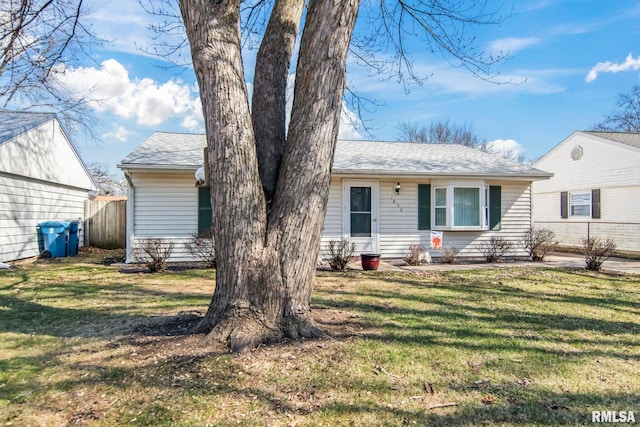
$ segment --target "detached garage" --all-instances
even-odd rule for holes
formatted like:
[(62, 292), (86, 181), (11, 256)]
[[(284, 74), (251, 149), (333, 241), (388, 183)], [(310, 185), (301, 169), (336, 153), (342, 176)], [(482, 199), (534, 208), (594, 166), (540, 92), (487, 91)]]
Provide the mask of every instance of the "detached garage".
[(36, 228), (37, 224), (46, 221), (75, 221), (82, 220), (84, 216), (84, 201), (88, 199), (88, 192), (97, 189), (84, 164), (54, 114), (0, 111), (0, 262), (35, 256), (39, 254), (38, 238)]

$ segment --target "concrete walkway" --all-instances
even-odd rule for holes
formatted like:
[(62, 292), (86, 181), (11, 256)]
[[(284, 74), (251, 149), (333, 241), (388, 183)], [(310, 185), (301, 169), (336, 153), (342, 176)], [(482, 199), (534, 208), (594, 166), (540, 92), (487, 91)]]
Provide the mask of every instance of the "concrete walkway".
[[(525, 267), (538, 268), (562, 268), (585, 269), (585, 260), (583, 255), (566, 253), (556, 253), (548, 256), (543, 262), (520, 261), (516, 262), (492, 263), (484, 263), (480, 262), (466, 263), (463, 261), (453, 264), (441, 264), (437, 263), (427, 264), (423, 266), (407, 266), (400, 260), (387, 260), (381, 259), (379, 271), (444, 271), (499, 268)], [(635, 274), (640, 274), (640, 260), (621, 258), (611, 258), (604, 262), (602, 270), (605, 272), (611, 272)], [(356, 270), (361, 270), (361, 265), (359, 261), (349, 263), (349, 269)]]

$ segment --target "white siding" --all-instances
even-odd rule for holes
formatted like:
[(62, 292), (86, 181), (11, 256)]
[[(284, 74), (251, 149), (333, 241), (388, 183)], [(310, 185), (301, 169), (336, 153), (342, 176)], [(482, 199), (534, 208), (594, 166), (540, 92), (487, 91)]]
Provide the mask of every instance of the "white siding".
[[(385, 258), (401, 258), (408, 254), (409, 245), (419, 243), (429, 248), (430, 232), (418, 230), (418, 184), (429, 184), (430, 180), (423, 180), (399, 178), (388, 179), (379, 179), (379, 251)], [(510, 255), (521, 256), (526, 255), (519, 242), (522, 235), (531, 225), (531, 194), (529, 182), (490, 181), (487, 185), (500, 185), (502, 189), (502, 214), (501, 229), (497, 231), (444, 231), (444, 247), (454, 247), (460, 251), (460, 256), (482, 256), (478, 246), (493, 235), (500, 236), (514, 243), (514, 248)], [(341, 210), (342, 200), (341, 178), (332, 178), (329, 201), (323, 234), (323, 248), (322, 255), (326, 257), (326, 244), (329, 240), (342, 238)], [(397, 182), (401, 183), (400, 194), (396, 194), (394, 190)], [(440, 256), (442, 252), (429, 250), (433, 256)]]
[[(535, 167), (555, 174), (551, 179), (533, 183), (533, 222), (546, 221), (567, 221), (640, 222), (640, 203), (638, 202), (640, 193), (640, 149), (620, 143), (611, 142), (598, 137), (582, 133), (575, 133), (561, 143), (536, 163)], [(564, 220), (560, 216), (560, 192), (586, 192), (594, 189), (601, 189), (601, 216), (600, 220), (587, 217), (570, 217)], [(578, 146), (582, 147), (582, 157), (578, 160), (573, 160), (571, 153)]]
[(56, 120), (51, 120), (13, 139), (0, 144), (0, 171), (10, 174), (27, 177), (47, 182), (89, 190), (95, 188), (82, 162)]
[[(535, 182), (533, 186), (533, 218), (534, 226), (552, 230), (561, 246), (576, 247), (582, 245), (582, 240), (588, 236), (614, 240), (619, 250), (640, 252), (640, 149), (635, 147), (606, 140), (593, 135), (576, 132), (562, 142), (537, 162), (535, 167), (554, 173), (550, 180)], [(600, 189), (600, 218), (591, 218), (591, 216), (572, 216), (561, 218), (560, 204), (561, 192), (589, 192), (593, 189)], [(579, 145), (582, 149), (582, 157), (575, 161), (571, 154)]]
[(193, 233), (197, 233), (198, 227), (198, 190), (195, 186), (195, 181), (192, 173), (178, 174), (153, 174), (140, 173), (131, 175), (134, 186), (133, 227), (133, 244), (137, 245), (142, 238), (153, 237), (162, 238), (174, 242), (174, 247), (170, 262), (193, 261), (192, 257), (184, 247), (184, 242), (188, 241)]
[[(0, 261), (7, 261), (39, 255), (36, 224), (46, 221), (73, 221), (82, 220), (84, 216), (84, 202), (88, 197), (86, 191), (46, 183), (0, 173)], [(79, 231), (80, 245), (83, 246), (82, 222)]]

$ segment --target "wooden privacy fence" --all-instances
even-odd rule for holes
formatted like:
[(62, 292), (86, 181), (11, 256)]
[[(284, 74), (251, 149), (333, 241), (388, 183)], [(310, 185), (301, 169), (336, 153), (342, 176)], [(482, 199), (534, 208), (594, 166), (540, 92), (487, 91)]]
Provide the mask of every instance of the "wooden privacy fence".
[(118, 197), (99, 196), (92, 200), (85, 201), (85, 245), (108, 249), (112, 249), (125, 248), (126, 240), (126, 198)]

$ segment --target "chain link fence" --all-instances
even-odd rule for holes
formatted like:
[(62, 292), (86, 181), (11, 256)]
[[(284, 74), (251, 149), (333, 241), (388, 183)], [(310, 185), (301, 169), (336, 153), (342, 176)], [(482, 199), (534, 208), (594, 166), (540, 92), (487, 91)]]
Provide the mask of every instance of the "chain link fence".
[(640, 255), (640, 223), (597, 222), (543, 221), (537, 221), (533, 223), (535, 228), (546, 228), (554, 232), (559, 245), (563, 247), (581, 247), (583, 239), (594, 237), (604, 240), (611, 239), (616, 243), (616, 251), (629, 253), (633, 255)]

